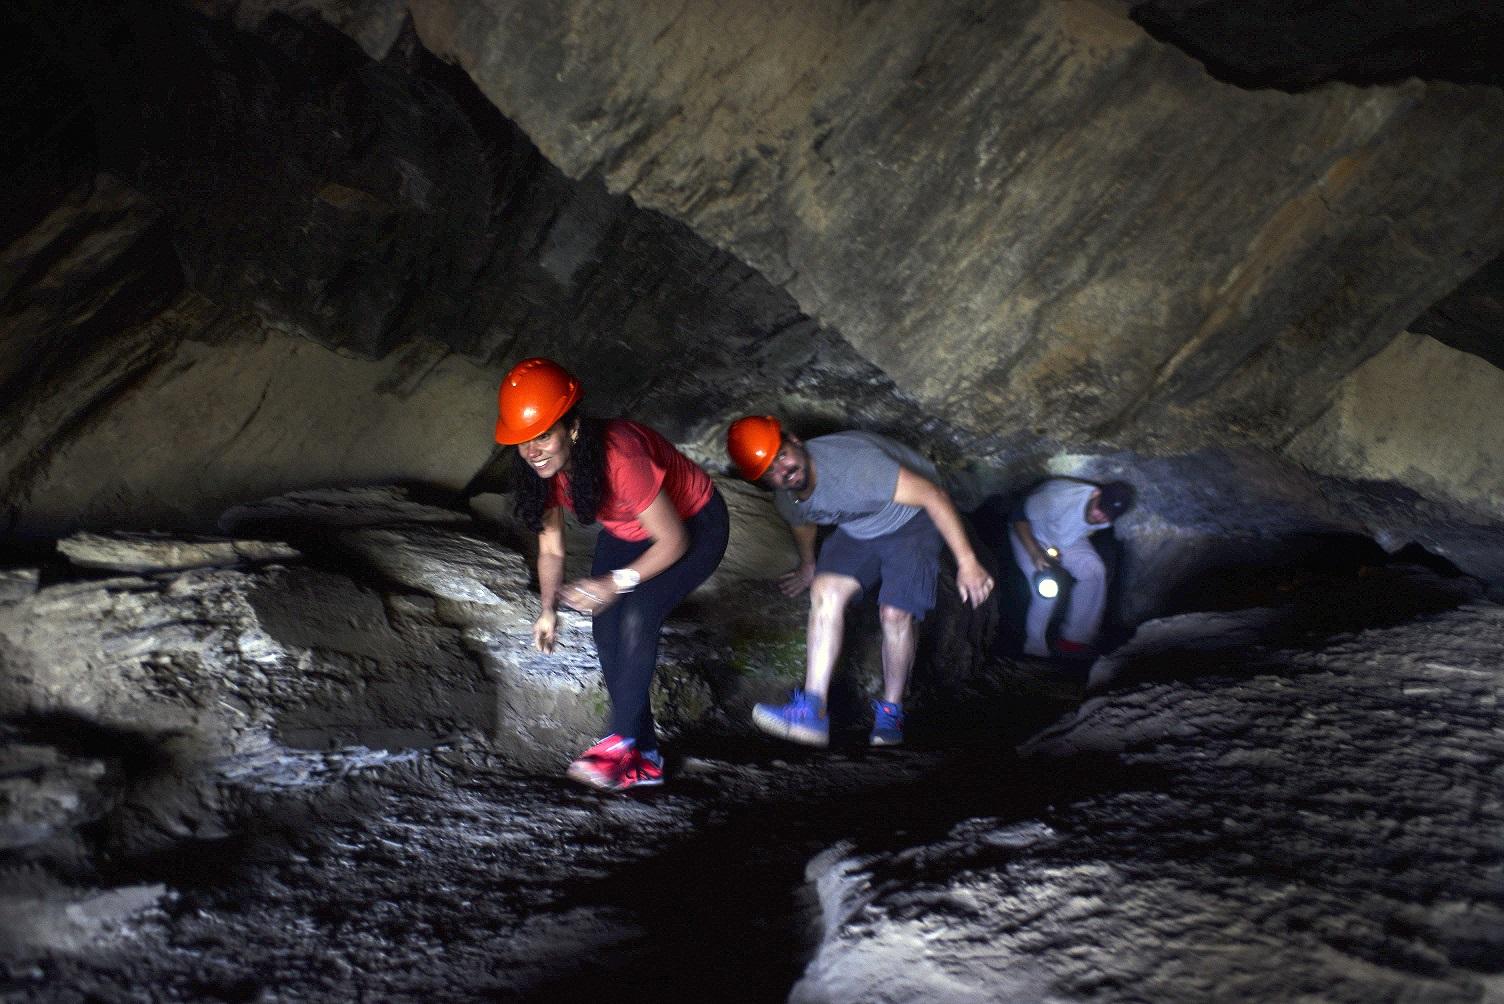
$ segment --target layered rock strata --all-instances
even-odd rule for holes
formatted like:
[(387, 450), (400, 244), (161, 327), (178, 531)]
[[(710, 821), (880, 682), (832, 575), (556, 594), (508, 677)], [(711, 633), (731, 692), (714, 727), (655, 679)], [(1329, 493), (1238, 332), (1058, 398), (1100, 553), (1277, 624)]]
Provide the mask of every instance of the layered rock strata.
[(1195, 62), (1098, 3), (836, 5), (620, 5), (579, 0), (564, 5), (401, 3), (427, 48), (454, 62), (571, 177), (600, 173), (611, 189), (682, 220), (790, 291), (806, 313), (833, 326), (928, 410), (979, 433), (1028, 428), (1065, 439), (1102, 438), (1125, 444), (1199, 444), (1208, 438), (1278, 445), (1323, 409), (1335, 382), (1504, 246), (1504, 184), (1495, 167), (1504, 152), (1504, 99), (1495, 90), (1416, 82), (1365, 89), (1334, 85), (1305, 95), (1244, 91), (1212, 81)]

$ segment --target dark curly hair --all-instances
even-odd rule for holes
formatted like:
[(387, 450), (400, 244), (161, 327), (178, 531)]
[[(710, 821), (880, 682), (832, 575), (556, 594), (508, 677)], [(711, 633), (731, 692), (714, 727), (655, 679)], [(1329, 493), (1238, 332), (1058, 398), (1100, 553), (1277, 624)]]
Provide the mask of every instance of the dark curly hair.
[[(605, 489), (605, 424), (602, 420), (581, 414), (578, 409), (572, 409), (559, 420), (568, 428), (578, 422), (579, 436), (571, 445), (569, 468), (570, 500), (575, 516), (582, 525), (593, 524)], [(521, 522), (534, 534), (543, 530), (543, 518), (551, 493), (551, 479), (541, 478), (522, 456), (520, 448), (513, 453), (512, 480), (517, 492), (514, 511)]]

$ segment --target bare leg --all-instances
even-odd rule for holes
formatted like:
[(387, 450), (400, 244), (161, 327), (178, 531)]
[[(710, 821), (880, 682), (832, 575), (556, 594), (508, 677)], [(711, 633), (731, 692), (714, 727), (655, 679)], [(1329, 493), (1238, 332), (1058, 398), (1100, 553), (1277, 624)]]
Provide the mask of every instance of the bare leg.
[(917, 630), (914, 616), (909, 612), (898, 608), (882, 605), (879, 610), (883, 637), (882, 648), (882, 659), (884, 682), (884, 701), (897, 704), (902, 702), (917, 650)]
[(807, 668), (804, 691), (819, 698), (823, 705), (827, 698), (830, 681), (840, 652), (843, 632), (845, 608), (860, 590), (860, 583), (854, 578), (840, 574), (824, 573), (816, 575), (811, 585), (810, 594), (811, 599), (807, 633)]

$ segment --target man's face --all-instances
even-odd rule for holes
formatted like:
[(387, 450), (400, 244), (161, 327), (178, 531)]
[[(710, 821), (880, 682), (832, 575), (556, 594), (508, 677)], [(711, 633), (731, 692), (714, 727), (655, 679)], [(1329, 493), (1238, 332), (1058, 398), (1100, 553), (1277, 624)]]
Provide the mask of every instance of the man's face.
[(785, 436), (778, 451), (769, 467), (759, 480), (759, 484), (769, 490), (781, 489), (797, 493), (803, 491), (808, 483), (809, 470), (807, 453), (799, 440), (791, 436)]
[(1090, 497), (1086, 506), (1084, 517), (1088, 524), (1101, 526), (1111, 523), (1111, 516), (1101, 508), (1101, 491), (1094, 491)]

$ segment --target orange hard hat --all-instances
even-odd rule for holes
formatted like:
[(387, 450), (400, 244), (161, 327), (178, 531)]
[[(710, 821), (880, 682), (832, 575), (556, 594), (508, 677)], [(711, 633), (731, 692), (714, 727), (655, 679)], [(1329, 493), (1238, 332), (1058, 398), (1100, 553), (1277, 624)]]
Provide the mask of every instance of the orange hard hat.
[(782, 439), (781, 425), (775, 417), (765, 416), (745, 416), (732, 423), (727, 432), (727, 450), (743, 479), (754, 482), (766, 472), (780, 448)]
[(580, 384), (568, 371), (550, 359), (537, 357), (518, 362), (502, 381), (498, 394), (498, 420), (495, 433), (496, 442), (505, 445), (516, 445), (534, 438), (543, 433), (568, 412), (581, 396)]

